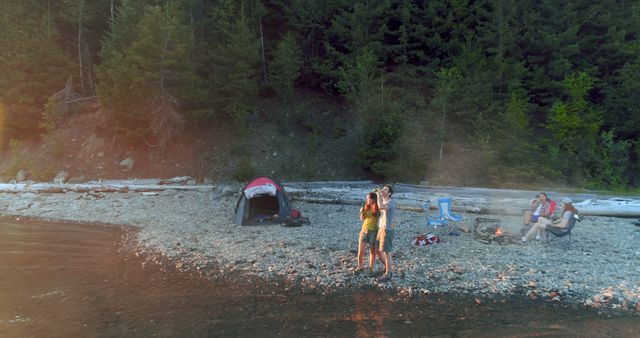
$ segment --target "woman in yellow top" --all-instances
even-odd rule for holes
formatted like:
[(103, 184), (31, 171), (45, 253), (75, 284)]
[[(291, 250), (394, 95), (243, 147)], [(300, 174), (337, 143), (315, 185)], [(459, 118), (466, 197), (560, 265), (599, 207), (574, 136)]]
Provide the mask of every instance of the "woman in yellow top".
[(364, 252), (368, 244), (370, 253), (369, 260), (369, 269), (372, 273), (376, 257), (377, 255), (384, 265), (385, 261), (381, 253), (377, 250), (376, 239), (378, 231), (378, 219), (380, 215), (380, 211), (377, 202), (377, 195), (373, 192), (368, 194), (364, 206), (360, 208), (360, 220), (363, 222), (361, 231), (359, 235), (358, 265), (355, 271), (356, 273), (362, 271), (364, 262)]

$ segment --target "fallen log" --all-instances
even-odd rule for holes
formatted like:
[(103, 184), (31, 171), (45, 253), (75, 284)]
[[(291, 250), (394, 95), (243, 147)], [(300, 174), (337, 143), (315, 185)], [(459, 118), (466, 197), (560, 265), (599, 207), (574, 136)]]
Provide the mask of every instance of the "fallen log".
[(155, 191), (176, 190), (195, 191), (208, 192), (213, 191), (213, 186), (207, 185), (150, 185), (120, 184), (65, 184), (43, 183), (18, 183), (14, 184), (0, 184), (0, 193), (58, 193), (75, 192), (79, 193), (90, 192), (96, 192), (111, 193), (118, 192), (122, 193), (131, 192), (148, 192)]
[[(291, 196), (291, 201), (299, 201), (307, 203), (322, 204), (329, 204), (352, 205), (363, 205), (362, 201), (334, 198), (310, 197), (297, 195), (295, 196)], [(397, 203), (397, 209), (402, 210), (416, 212), (425, 212), (424, 207), (410, 204), (402, 203)], [(464, 209), (460, 208), (451, 209), (455, 212), (476, 213), (480, 213), (480, 208), (474, 207)], [(431, 206), (430, 209), (437, 210), (437, 207)]]

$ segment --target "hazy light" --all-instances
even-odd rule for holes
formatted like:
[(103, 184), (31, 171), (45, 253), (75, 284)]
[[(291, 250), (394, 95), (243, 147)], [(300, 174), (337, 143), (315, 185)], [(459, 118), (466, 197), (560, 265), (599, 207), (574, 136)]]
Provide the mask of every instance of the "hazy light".
[(0, 149), (2, 149), (4, 145), (3, 143), (4, 141), (4, 136), (3, 134), (5, 130), (6, 113), (4, 104), (0, 101)]

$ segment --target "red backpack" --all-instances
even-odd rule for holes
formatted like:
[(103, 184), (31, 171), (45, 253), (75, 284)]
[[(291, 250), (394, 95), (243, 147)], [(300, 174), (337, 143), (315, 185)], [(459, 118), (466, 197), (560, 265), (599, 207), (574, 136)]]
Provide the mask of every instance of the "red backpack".
[(286, 217), (285, 222), (285, 226), (301, 226), (303, 222), (302, 214), (300, 210), (294, 209), (291, 210), (291, 215)]

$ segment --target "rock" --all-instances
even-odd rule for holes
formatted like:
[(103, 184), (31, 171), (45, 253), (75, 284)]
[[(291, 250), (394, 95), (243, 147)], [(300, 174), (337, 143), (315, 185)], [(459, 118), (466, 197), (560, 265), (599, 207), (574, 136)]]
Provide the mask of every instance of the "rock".
[(58, 184), (62, 184), (66, 182), (69, 175), (67, 171), (62, 170), (57, 173), (53, 180), (53, 183)]
[(121, 167), (123, 172), (128, 172), (132, 171), (135, 161), (131, 158), (127, 158), (119, 163), (120, 167)]
[(225, 196), (232, 196), (239, 192), (240, 190), (239, 184), (235, 182), (224, 182), (217, 185), (214, 190), (214, 193), (218, 195)]
[(79, 176), (77, 177), (73, 177), (68, 180), (67, 183), (72, 184), (77, 184), (86, 182), (86, 178), (83, 176)]
[(29, 175), (27, 171), (23, 170), (19, 170), (17, 173), (15, 178), (16, 182), (21, 182), (26, 181)]

